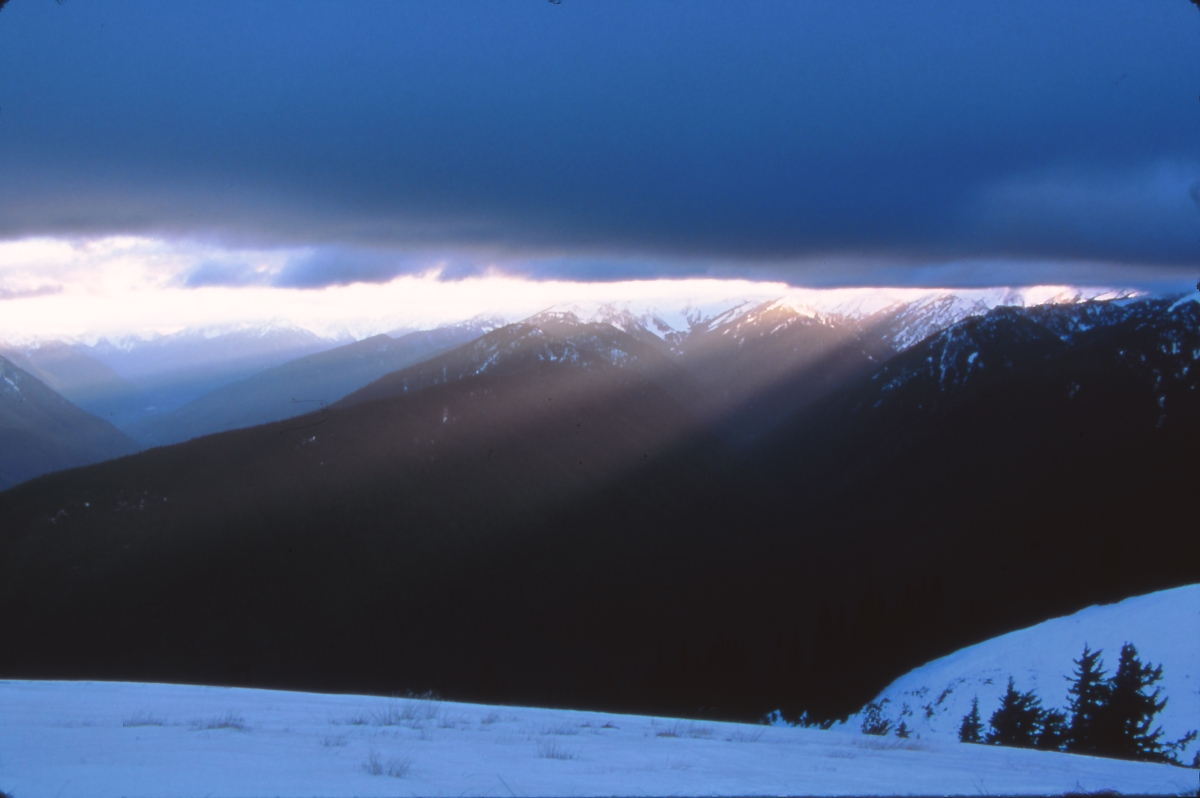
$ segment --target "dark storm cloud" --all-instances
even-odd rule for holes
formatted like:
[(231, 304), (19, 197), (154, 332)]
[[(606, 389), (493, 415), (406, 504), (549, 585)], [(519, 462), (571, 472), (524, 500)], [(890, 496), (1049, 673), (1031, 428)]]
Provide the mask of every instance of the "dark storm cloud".
[[(1193, 268), (1200, 257), (1200, 102), (1200, 15), (1188, 2), (1008, 3), (587, 2), (460, 3), (54, 3), (14, 0), (0, 17), (0, 235), (146, 233), (313, 250), (268, 279), (292, 287), (375, 280), (429, 267), (421, 251), (472, 253), (448, 260), (445, 278), (475, 275), (490, 259), (532, 276), (586, 279), (689, 274), (782, 274), (793, 280), (826, 280), (834, 263), (877, 264), (902, 277), (910, 266), (973, 261), (1105, 262), (1169, 269)], [(262, 277), (211, 267), (187, 277), (197, 285)]]
[(455, 280), (482, 275), (487, 269), (482, 263), (473, 260), (433, 253), (413, 254), (335, 246), (321, 248), (290, 258), (281, 270), (270, 279), (271, 286), (292, 288), (312, 288), (330, 285), (342, 285), (359, 282), (381, 283), (403, 274), (418, 274), (434, 271), (444, 280)]
[(217, 261), (204, 261), (183, 274), (179, 280), (180, 285), (187, 287), (228, 286), (233, 287), (265, 284), (269, 276), (247, 264), (239, 262), (229, 263)]

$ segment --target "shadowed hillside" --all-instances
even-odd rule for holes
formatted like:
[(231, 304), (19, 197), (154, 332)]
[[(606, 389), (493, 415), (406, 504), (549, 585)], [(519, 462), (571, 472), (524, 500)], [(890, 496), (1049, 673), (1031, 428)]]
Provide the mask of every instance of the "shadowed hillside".
[(395, 340), (387, 335), (378, 335), (340, 347), (299, 358), (261, 371), (243, 380), (218, 388), (166, 415), (152, 416), (132, 428), (131, 433), (148, 446), (179, 442), (203, 435), (262, 424), (306, 414), (329, 404), (389, 373), (406, 367), (478, 337), (495, 325), (482, 319), (432, 330), (408, 333)]
[(0, 514), (11, 520), (0, 538), (1, 675), (117, 678), (374, 691), (437, 689), (448, 697), (751, 718), (776, 707), (821, 718), (845, 715), (915, 664), (995, 634), (1093, 603), (1200, 579), (1186, 460), (1200, 443), (1194, 369), (1198, 305), (1107, 305), (1101, 324), (1090, 305), (1062, 306), (1052, 323), (1025, 309), (1000, 309), (942, 331), (855, 380), (837, 383), (734, 456), (703, 419), (704, 391), (664, 345), (562, 315), (531, 319), (386, 377), (318, 414), (205, 438), (41, 480), (0, 494)]
[(79, 466), (137, 452), (137, 445), (107, 422), (80, 409), (5, 358), (0, 357), (0, 491), (47, 472)]

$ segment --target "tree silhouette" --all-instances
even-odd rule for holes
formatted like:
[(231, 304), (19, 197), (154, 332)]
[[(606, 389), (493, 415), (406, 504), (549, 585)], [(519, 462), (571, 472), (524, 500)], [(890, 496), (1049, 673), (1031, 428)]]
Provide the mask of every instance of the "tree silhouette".
[(960, 742), (969, 743), (981, 743), (984, 741), (982, 733), (983, 727), (979, 712), (978, 699), (976, 695), (972, 701), (971, 710), (963, 719), (959, 732), (959, 738)]
[(991, 729), (988, 733), (985, 741), (990, 744), (1030, 748), (1037, 747), (1042, 730), (1044, 713), (1040, 701), (1032, 691), (1023, 693), (1017, 691), (1010, 676), (1006, 692), (1002, 699), (1000, 708), (993, 714), (990, 720)]
[(1049, 709), (1044, 711), (1040, 723), (1040, 728), (1036, 743), (1037, 748), (1047, 750), (1062, 750), (1067, 740), (1068, 726), (1066, 713), (1058, 709)]
[(1122, 648), (1116, 673), (1108, 684), (1107, 701), (1099, 715), (1098, 743), (1097, 752), (1106, 756), (1162, 762), (1174, 760), (1162, 739), (1162, 726), (1152, 728), (1155, 716), (1167, 705), (1167, 698), (1160, 699), (1161, 690), (1153, 686), (1162, 679), (1162, 667), (1141, 663), (1135, 645), (1127, 642)]
[(1075, 753), (1095, 754), (1099, 751), (1098, 727), (1108, 699), (1109, 688), (1104, 671), (1101, 650), (1093, 651), (1085, 644), (1081, 658), (1074, 661), (1076, 666), (1068, 692), (1071, 697), (1069, 704), (1070, 720), (1066, 738), (1066, 750)]

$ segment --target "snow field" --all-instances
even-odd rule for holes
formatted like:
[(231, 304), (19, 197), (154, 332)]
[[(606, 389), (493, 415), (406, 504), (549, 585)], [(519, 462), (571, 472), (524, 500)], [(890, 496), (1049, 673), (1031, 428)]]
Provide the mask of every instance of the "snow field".
[(785, 728), (575, 711), (479, 705), (426, 700), (139, 683), (2, 681), (0, 689), (0, 788), (17, 798), (92, 796), (210, 796), (557, 795), (734, 794), (1051, 793), (1104, 790), (1172, 795), (1195, 789), (1196, 772), (1176, 767), (928, 740), (868, 737), (852, 731)]
[[(1114, 675), (1122, 644), (1132, 641), (1142, 662), (1163, 666), (1163, 679), (1157, 684), (1169, 701), (1156, 720), (1164, 729), (1163, 741), (1179, 740), (1189, 729), (1200, 729), (1200, 584), (1146, 594), (1109, 605), (1090, 607), (1072, 615), (1051, 620), (968, 647), (909, 672), (884, 689), (874, 702), (882, 705), (881, 717), (891, 720), (894, 726), (903, 721), (914, 737), (948, 742), (957, 740), (960, 725), (976, 695), (985, 729), (1012, 675), (1017, 691), (1035, 690), (1044, 707), (1067, 709), (1069, 680), (1086, 642), (1093, 650), (1100, 649), (1107, 676)], [(1180, 759), (1188, 764), (1200, 749), (1200, 740), (1188, 745)], [(844, 725), (847, 730), (861, 729), (862, 714), (851, 716)]]

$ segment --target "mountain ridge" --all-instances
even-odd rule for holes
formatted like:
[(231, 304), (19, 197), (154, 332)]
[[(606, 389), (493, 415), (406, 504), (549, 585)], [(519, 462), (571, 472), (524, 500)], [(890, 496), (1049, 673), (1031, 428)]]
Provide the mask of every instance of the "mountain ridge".
[(4, 357), (0, 356), (0, 491), (52, 471), (81, 466), (134, 453), (138, 448), (134, 442), (107, 422), (79, 408)]

